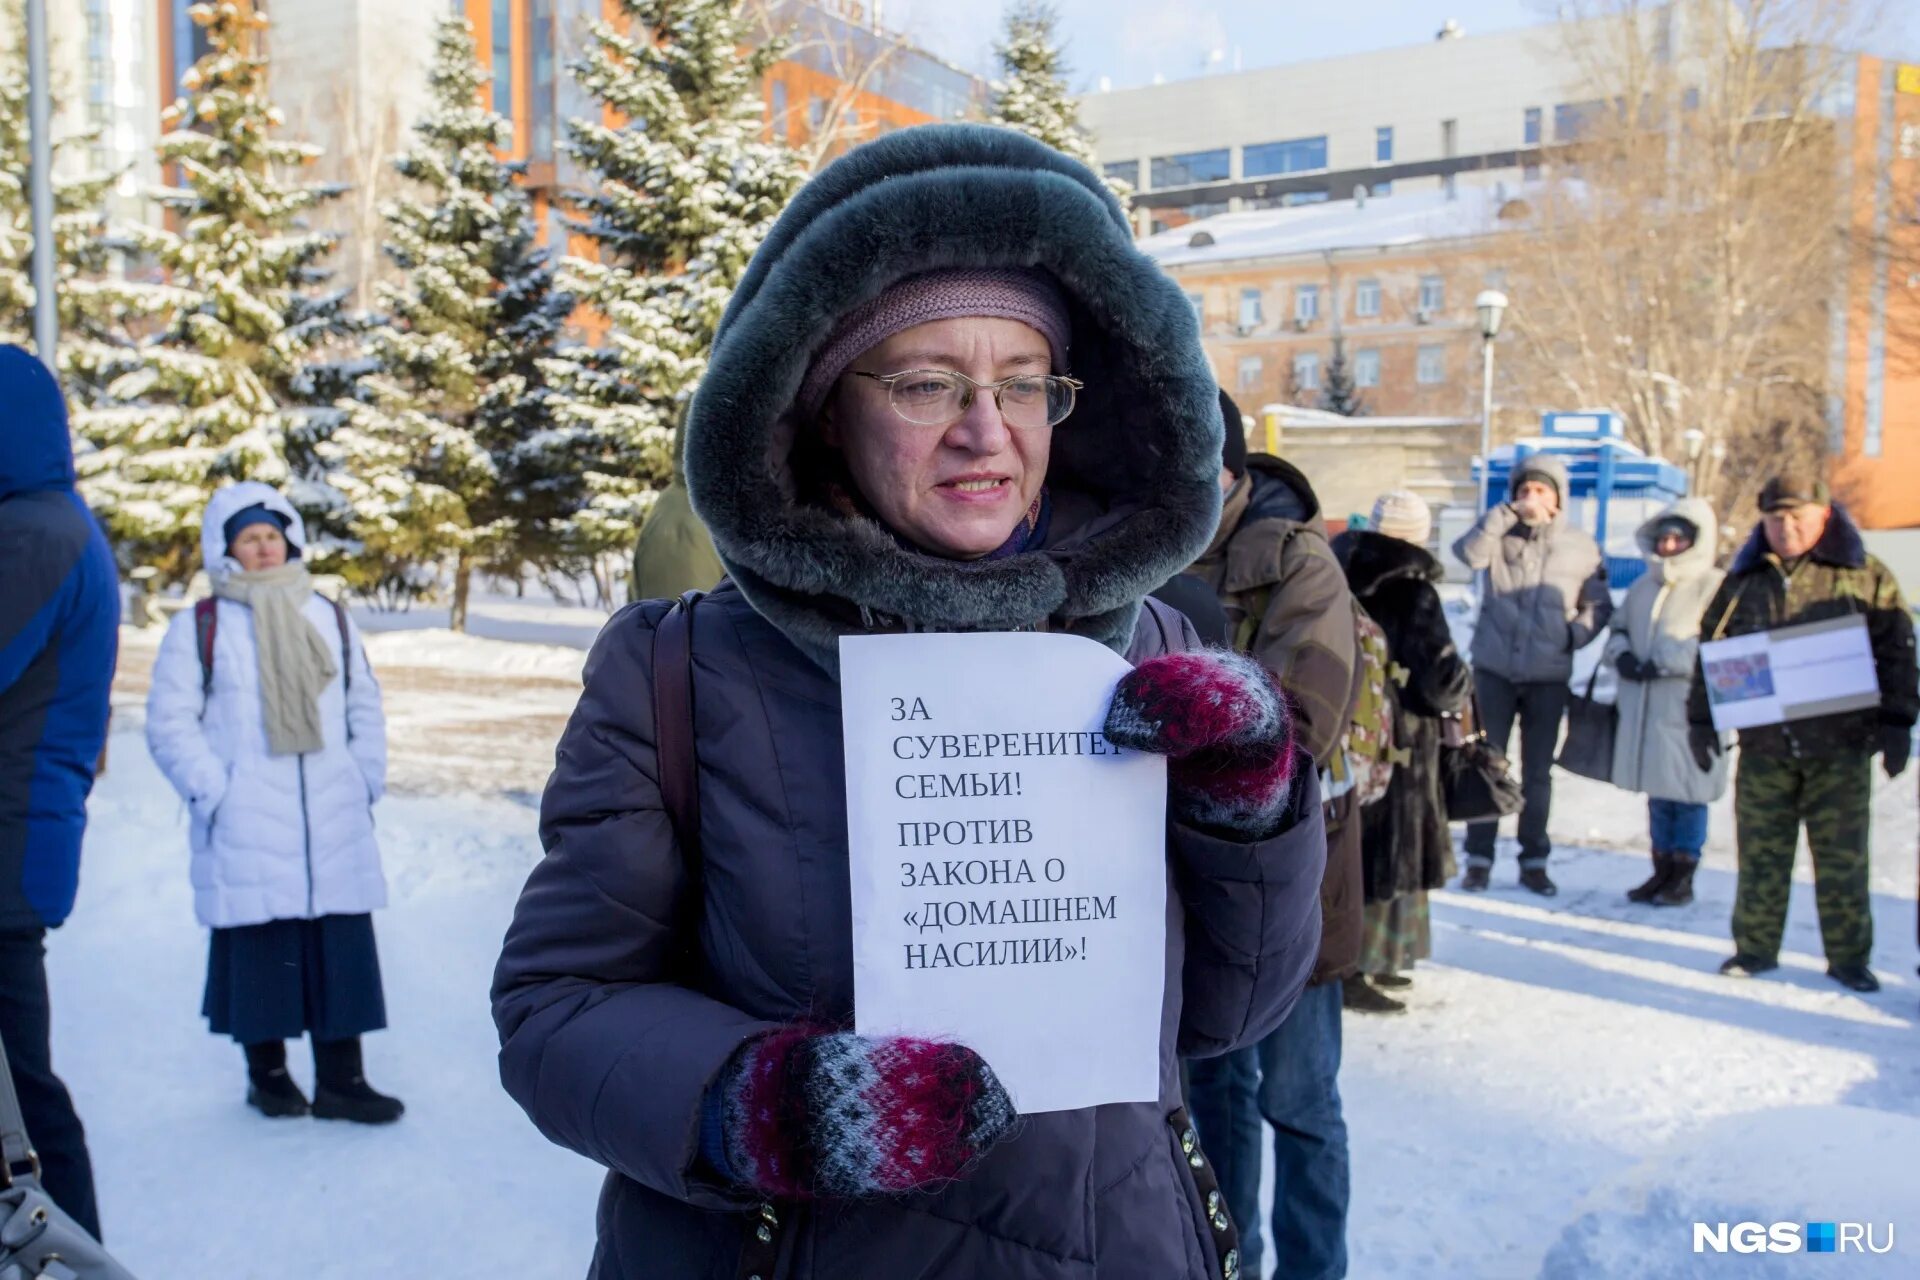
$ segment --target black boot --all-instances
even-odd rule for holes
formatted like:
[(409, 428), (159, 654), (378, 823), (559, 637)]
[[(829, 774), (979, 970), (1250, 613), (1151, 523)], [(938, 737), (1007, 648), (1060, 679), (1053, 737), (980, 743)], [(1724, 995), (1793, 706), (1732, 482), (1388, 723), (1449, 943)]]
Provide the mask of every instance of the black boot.
[(1552, 897), (1557, 895), (1557, 887), (1548, 875), (1546, 869), (1542, 866), (1521, 868), (1518, 882), (1524, 888), (1542, 897)]
[(1694, 899), (1692, 881), (1698, 864), (1698, 860), (1675, 855), (1671, 863), (1672, 874), (1655, 895), (1653, 901), (1656, 906), (1668, 907), (1689, 905)]
[(1654, 872), (1646, 881), (1627, 892), (1627, 897), (1631, 902), (1644, 903), (1652, 901), (1666, 886), (1675, 874), (1676, 859), (1670, 853), (1652, 852)]
[(1738, 952), (1721, 963), (1719, 972), (1725, 975), (1744, 978), (1754, 977), (1778, 969), (1778, 960), (1753, 955), (1746, 953)]
[(304, 1117), (311, 1112), (308, 1100), (291, 1077), (286, 1066), (285, 1042), (276, 1040), (244, 1045), (249, 1081), (247, 1103), (271, 1119)]
[(313, 1047), (316, 1070), (316, 1087), (312, 1113), (318, 1118), (344, 1120), (364, 1124), (386, 1124), (397, 1120), (404, 1112), (402, 1101), (375, 1091), (364, 1079), (360, 1039), (354, 1038), (330, 1041), (314, 1040)]
[(1468, 892), (1485, 892), (1489, 886), (1490, 867), (1483, 865), (1470, 863), (1463, 874), (1459, 884), (1460, 890)]
[(1391, 990), (1409, 988), (1413, 983), (1412, 978), (1399, 973), (1388, 972), (1367, 975), (1369, 983), (1380, 989)]
[(1854, 964), (1844, 965), (1836, 965), (1830, 964), (1827, 971), (1828, 976), (1853, 991), (1865, 994), (1880, 991), (1880, 983), (1867, 966)]
[(1404, 1003), (1387, 996), (1371, 986), (1363, 975), (1355, 974), (1343, 980), (1342, 999), (1343, 1007), (1354, 1012), (1384, 1014), (1404, 1013), (1407, 1007)]

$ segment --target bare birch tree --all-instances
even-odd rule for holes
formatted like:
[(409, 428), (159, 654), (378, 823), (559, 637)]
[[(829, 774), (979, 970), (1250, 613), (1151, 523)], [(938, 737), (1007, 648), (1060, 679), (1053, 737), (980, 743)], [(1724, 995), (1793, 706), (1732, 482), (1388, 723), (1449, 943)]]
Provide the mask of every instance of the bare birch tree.
[(1513, 340), (1506, 345), (1504, 398), (1537, 407), (1608, 407), (1623, 415), (1630, 440), (1652, 453), (1685, 459), (1689, 431), (1698, 431), (1698, 486), (1726, 516), (1782, 463), (1812, 459), (1824, 451), (1830, 407), (1833, 337), (1851, 235), (1840, 151), (1850, 143), (1833, 105), (1868, 15), (1857, 0), (1572, 0), (1562, 5), (1562, 44), (1582, 76), (1581, 99), (1557, 108), (1550, 178), (1529, 196), (1537, 233), (1509, 271)]

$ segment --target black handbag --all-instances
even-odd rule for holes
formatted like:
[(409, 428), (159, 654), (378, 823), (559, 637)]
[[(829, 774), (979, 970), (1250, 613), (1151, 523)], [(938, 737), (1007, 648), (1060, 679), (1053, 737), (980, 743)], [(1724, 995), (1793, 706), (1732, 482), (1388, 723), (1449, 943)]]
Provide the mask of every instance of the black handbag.
[(40, 1185), (38, 1156), (31, 1147), (5, 1055), (4, 1044), (0, 1043), (0, 1162), (0, 1280), (133, 1280), (133, 1276), (110, 1257), (98, 1242), (50, 1199)]
[(1440, 761), (1441, 780), (1449, 820), (1469, 822), (1496, 820), (1519, 812), (1525, 803), (1519, 782), (1512, 777), (1510, 764), (1505, 754), (1490, 743), (1481, 729), (1477, 698), (1471, 709), (1471, 726), (1460, 735), (1460, 741), (1443, 743)]
[(1617, 705), (1598, 702), (1592, 697), (1600, 668), (1596, 665), (1584, 694), (1573, 693), (1569, 701), (1566, 738), (1556, 760), (1558, 766), (1578, 776), (1602, 782), (1611, 782), (1619, 715)]

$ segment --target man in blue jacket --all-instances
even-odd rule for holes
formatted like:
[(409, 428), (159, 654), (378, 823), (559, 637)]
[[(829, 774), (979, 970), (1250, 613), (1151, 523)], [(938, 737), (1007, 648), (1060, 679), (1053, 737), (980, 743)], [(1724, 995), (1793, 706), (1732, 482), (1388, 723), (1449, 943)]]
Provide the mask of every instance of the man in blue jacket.
[(97, 1236), (99, 1228), (90, 1161), (70, 1096), (52, 1069), (44, 933), (64, 922), (74, 903), (87, 800), (106, 733), (110, 689), (116, 660), (119, 600), (116, 564), (99, 525), (78, 495), (65, 408), (57, 382), (39, 362), (17, 346), (0, 346), (0, 1030), (29, 1133), (42, 1163), (46, 1190), (58, 1205)]

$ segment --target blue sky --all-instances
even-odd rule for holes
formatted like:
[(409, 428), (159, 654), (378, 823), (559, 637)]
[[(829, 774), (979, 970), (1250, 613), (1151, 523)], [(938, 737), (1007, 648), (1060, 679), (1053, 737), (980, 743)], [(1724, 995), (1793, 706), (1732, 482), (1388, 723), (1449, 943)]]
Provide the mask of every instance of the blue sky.
[[(1178, 80), (1239, 64), (1251, 68), (1428, 41), (1447, 17), (1457, 18), (1469, 35), (1537, 23), (1551, 15), (1553, 0), (1163, 0), (1058, 0), (1075, 89), (1092, 90), (1104, 75), (1117, 88), (1150, 83), (1156, 75)], [(885, 25), (908, 33), (929, 49), (971, 70), (987, 72), (1002, 9), (994, 0), (885, 0)], [(1886, 0), (1886, 17), (1873, 48), (1920, 59), (1920, 0)]]

